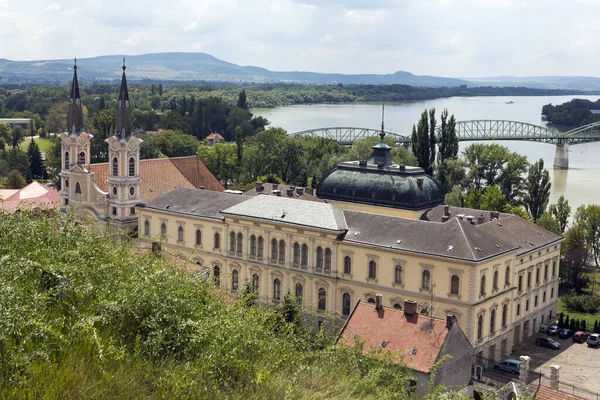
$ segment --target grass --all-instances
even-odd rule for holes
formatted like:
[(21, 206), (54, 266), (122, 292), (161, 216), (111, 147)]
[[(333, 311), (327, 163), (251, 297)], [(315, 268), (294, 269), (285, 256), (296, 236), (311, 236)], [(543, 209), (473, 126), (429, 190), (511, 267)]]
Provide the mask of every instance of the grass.
[[(49, 139), (36, 138), (35, 141), (42, 152), (46, 153), (50, 150), (51, 140)], [(21, 150), (27, 151), (27, 149), (30, 143), (31, 139), (30, 137), (27, 137), (19, 146)]]

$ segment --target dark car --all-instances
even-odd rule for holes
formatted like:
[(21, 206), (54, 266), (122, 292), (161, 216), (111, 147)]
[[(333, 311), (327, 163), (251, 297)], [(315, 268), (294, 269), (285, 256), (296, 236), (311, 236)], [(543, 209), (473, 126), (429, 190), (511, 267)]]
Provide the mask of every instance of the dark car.
[(573, 331), (569, 329), (563, 328), (565, 329), (561, 329), (558, 333), (558, 337), (562, 339), (567, 339), (573, 336)]
[(500, 370), (514, 374), (519, 374), (520, 372), (520, 363), (522, 363), (518, 360), (511, 359), (507, 359), (503, 361), (495, 364), (494, 368), (497, 370)]
[(587, 339), (589, 336), (590, 335), (586, 333), (581, 331), (577, 331), (573, 336), (573, 341), (579, 343), (584, 343)]
[(557, 335), (560, 329), (557, 325), (553, 325), (547, 328), (549, 329), (547, 331), (548, 335), (555, 336)]
[(553, 349), (560, 349), (561, 346), (560, 343), (555, 340), (551, 338), (547, 338), (541, 337), (536, 339), (536, 345), (538, 346), (545, 347)]

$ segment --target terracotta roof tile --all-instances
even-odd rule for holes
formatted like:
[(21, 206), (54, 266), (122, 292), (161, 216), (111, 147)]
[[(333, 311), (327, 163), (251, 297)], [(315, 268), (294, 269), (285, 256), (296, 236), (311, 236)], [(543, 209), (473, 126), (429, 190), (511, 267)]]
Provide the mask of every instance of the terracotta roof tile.
[(60, 203), (60, 196), (59, 191), (35, 181), (23, 188), (15, 191), (12, 195), (0, 203), (0, 209), (11, 211), (16, 208), (32, 207), (55, 208), (59, 207)]
[(538, 390), (536, 394), (535, 398), (539, 400), (584, 400), (584, 398), (573, 395), (556, 390), (551, 388), (547, 386), (541, 385)]
[(208, 138), (206, 139), (211, 139), (224, 140), (224, 137), (218, 133), (212, 133), (206, 137)]
[[(189, 157), (167, 158), (140, 160), (141, 184), (141, 200), (146, 201), (150, 200), (158, 196), (169, 192), (176, 188), (198, 188), (203, 185), (206, 189), (213, 190), (222, 191), (223, 187), (196, 156)], [(98, 187), (102, 190), (108, 192), (107, 178), (108, 180), (108, 163), (99, 163), (90, 165), (90, 170), (95, 173), (95, 180)]]
[[(353, 345), (358, 338), (364, 342), (363, 351), (367, 352), (377, 349), (383, 349), (382, 344), (385, 340), (385, 351), (395, 352), (395, 359), (400, 362), (404, 362), (409, 368), (429, 374), (431, 368), (436, 361), (448, 333), (445, 320), (417, 314), (411, 316), (405, 315), (402, 310), (384, 306), (380, 311), (375, 309), (375, 304), (359, 301), (347, 322), (340, 335), (340, 343)], [(412, 354), (413, 349), (416, 349), (416, 354)]]

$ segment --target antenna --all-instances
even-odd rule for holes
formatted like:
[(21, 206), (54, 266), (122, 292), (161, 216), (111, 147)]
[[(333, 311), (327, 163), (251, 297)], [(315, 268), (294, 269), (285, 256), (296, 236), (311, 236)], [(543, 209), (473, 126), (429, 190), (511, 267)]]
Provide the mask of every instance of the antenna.
[(123, 64), (122, 69), (125, 70), (126, 69), (125, 62), (125, 57), (123, 57)]
[(76, 71), (77, 67), (77, 59), (75, 56), (74, 63), (74, 68)]
[(383, 142), (385, 136), (384, 127), (384, 103), (382, 103), (382, 117), (381, 130), (380, 137)]

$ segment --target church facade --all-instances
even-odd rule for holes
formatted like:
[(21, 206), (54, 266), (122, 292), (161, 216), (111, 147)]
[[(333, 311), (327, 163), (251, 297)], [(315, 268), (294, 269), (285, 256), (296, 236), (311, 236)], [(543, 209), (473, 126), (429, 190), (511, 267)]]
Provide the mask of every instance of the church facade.
[[(264, 304), (279, 304), (286, 293), (293, 294), (317, 325), (329, 319), (343, 325), (357, 300), (375, 302), (376, 295), (382, 295), (384, 305), (402, 309), (406, 301), (417, 301), (419, 313), (443, 318), (450, 313), (455, 317), (471, 343), (480, 362), (493, 361), (510, 354), (512, 347), (538, 330), (540, 325), (555, 319), (558, 294), (558, 262), (562, 238), (514, 215), (444, 206), (440, 186), (419, 168), (399, 166), (392, 162), (389, 149), (382, 140), (368, 162), (344, 162), (324, 177), (318, 186), (317, 195), (326, 202), (309, 201), (285, 197), (278, 188), (272, 195), (248, 196), (202, 190), (178, 189), (138, 205), (138, 231), (141, 245), (188, 258), (210, 274), (216, 285), (233, 294), (239, 294), (249, 285)], [(293, 192), (304, 188), (287, 188)]]

